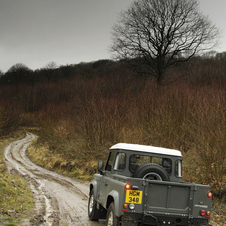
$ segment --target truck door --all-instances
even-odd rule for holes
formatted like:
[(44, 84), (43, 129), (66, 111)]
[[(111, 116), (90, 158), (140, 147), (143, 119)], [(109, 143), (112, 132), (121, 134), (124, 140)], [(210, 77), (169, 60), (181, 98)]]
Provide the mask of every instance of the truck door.
[(99, 196), (100, 201), (102, 202), (103, 206), (105, 206), (107, 198), (109, 187), (109, 181), (111, 173), (111, 172), (113, 169), (113, 165), (115, 157), (115, 152), (110, 152), (108, 158), (107, 162), (105, 166), (105, 168), (103, 172), (103, 175), (99, 184), (100, 186), (98, 190), (100, 191)]

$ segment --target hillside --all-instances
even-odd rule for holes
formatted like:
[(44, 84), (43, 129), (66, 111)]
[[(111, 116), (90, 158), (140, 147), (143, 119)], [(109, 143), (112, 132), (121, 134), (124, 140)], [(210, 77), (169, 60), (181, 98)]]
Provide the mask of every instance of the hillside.
[[(63, 173), (67, 172), (72, 176), (83, 179), (90, 178), (96, 169), (95, 164), (98, 159), (105, 159), (110, 146), (118, 142), (138, 143), (177, 149), (183, 152), (183, 179), (190, 182), (210, 184), (217, 200), (223, 205), (226, 192), (226, 151), (225, 147), (226, 133), (226, 58), (195, 58), (185, 64), (173, 66), (169, 71), (163, 85), (157, 86), (154, 78), (139, 75), (123, 62), (116, 62), (105, 60), (95, 62), (64, 66), (57, 68), (41, 69), (36, 71), (15, 69), (6, 73), (0, 77), (0, 134), (1, 138), (22, 127), (35, 132), (39, 137), (29, 152), (36, 162), (49, 168), (59, 169)], [(225, 210), (218, 210), (218, 218), (225, 220)]]

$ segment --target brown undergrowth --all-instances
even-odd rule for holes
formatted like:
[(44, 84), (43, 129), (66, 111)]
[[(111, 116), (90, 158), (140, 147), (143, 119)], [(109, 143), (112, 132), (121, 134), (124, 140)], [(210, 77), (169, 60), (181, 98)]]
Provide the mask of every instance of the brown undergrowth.
[(226, 81), (225, 76), (226, 72), (225, 61), (216, 59), (208, 60), (196, 58), (183, 67), (177, 65), (171, 69), (172, 76), (181, 76), (176, 82), (158, 87), (153, 79), (140, 76), (123, 64), (117, 63), (101, 68), (93, 68), (92, 64), (74, 67), (69, 76), (56, 80), (40, 81), (29, 85), (24, 83), (1, 86), (0, 92), (0, 136), (8, 133), (18, 127), (18, 125), (26, 127), (38, 127), (38, 131), (32, 131), (40, 137), (28, 150), (29, 154), (34, 151), (34, 160), (39, 164), (82, 179), (89, 179), (96, 170), (96, 166), (98, 159), (106, 160), (109, 147), (115, 143), (122, 142), (144, 144), (181, 150), (183, 154), (183, 172), (184, 181), (211, 185), (214, 195), (214, 201), (220, 209), (213, 208), (220, 223), (225, 223), (225, 198), (226, 152)]

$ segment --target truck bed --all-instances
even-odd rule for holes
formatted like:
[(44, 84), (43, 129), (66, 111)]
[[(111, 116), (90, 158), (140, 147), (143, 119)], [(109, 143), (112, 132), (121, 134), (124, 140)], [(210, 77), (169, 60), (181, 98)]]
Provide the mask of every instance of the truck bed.
[(114, 175), (112, 179), (114, 180), (118, 180), (124, 183), (128, 183), (138, 188), (138, 191), (142, 191), (142, 204), (136, 204), (136, 209), (138, 212), (142, 211), (145, 215), (153, 214), (170, 216), (171, 215), (180, 217), (197, 218), (204, 218), (200, 214), (200, 210), (210, 211), (211, 205), (211, 199), (207, 198), (207, 194), (210, 190), (210, 187), (206, 185), (194, 184), (193, 183), (179, 182), (153, 181), (136, 178), (129, 178), (122, 176)]
[(147, 214), (152, 213), (163, 213), (167, 215), (171, 214), (181, 216), (187, 216), (191, 218), (200, 216), (199, 212), (203, 209), (207, 209), (210, 205), (210, 201), (207, 196), (207, 194), (211, 187), (204, 185), (199, 185), (188, 183), (177, 183), (150, 181), (152, 182), (146, 182), (146, 186), (144, 188), (144, 209)]

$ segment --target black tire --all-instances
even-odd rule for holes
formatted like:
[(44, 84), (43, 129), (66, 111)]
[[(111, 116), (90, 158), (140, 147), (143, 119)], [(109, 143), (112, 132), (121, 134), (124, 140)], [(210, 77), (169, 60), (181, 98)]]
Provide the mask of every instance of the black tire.
[(149, 164), (145, 164), (139, 167), (134, 174), (135, 179), (136, 178), (140, 178), (152, 180), (165, 181), (169, 181), (169, 176), (166, 170), (161, 166), (157, 164), (151, 163), (147, 163)]
[(119, 226), (119, 216), (118, 218), (115, 214), (115, 211), (114, 202), (112, 202), (109, 207), (107, 213), (106, 222), (106, 226)]
[(97, 202), (94, 198), (93, 190), (90, 191), (90, 192), (88, 204), (88, 216), (90, 220), (95, 221), (99, 220), (100, 215), (100, 211), (101, 210), (97, 209)]

